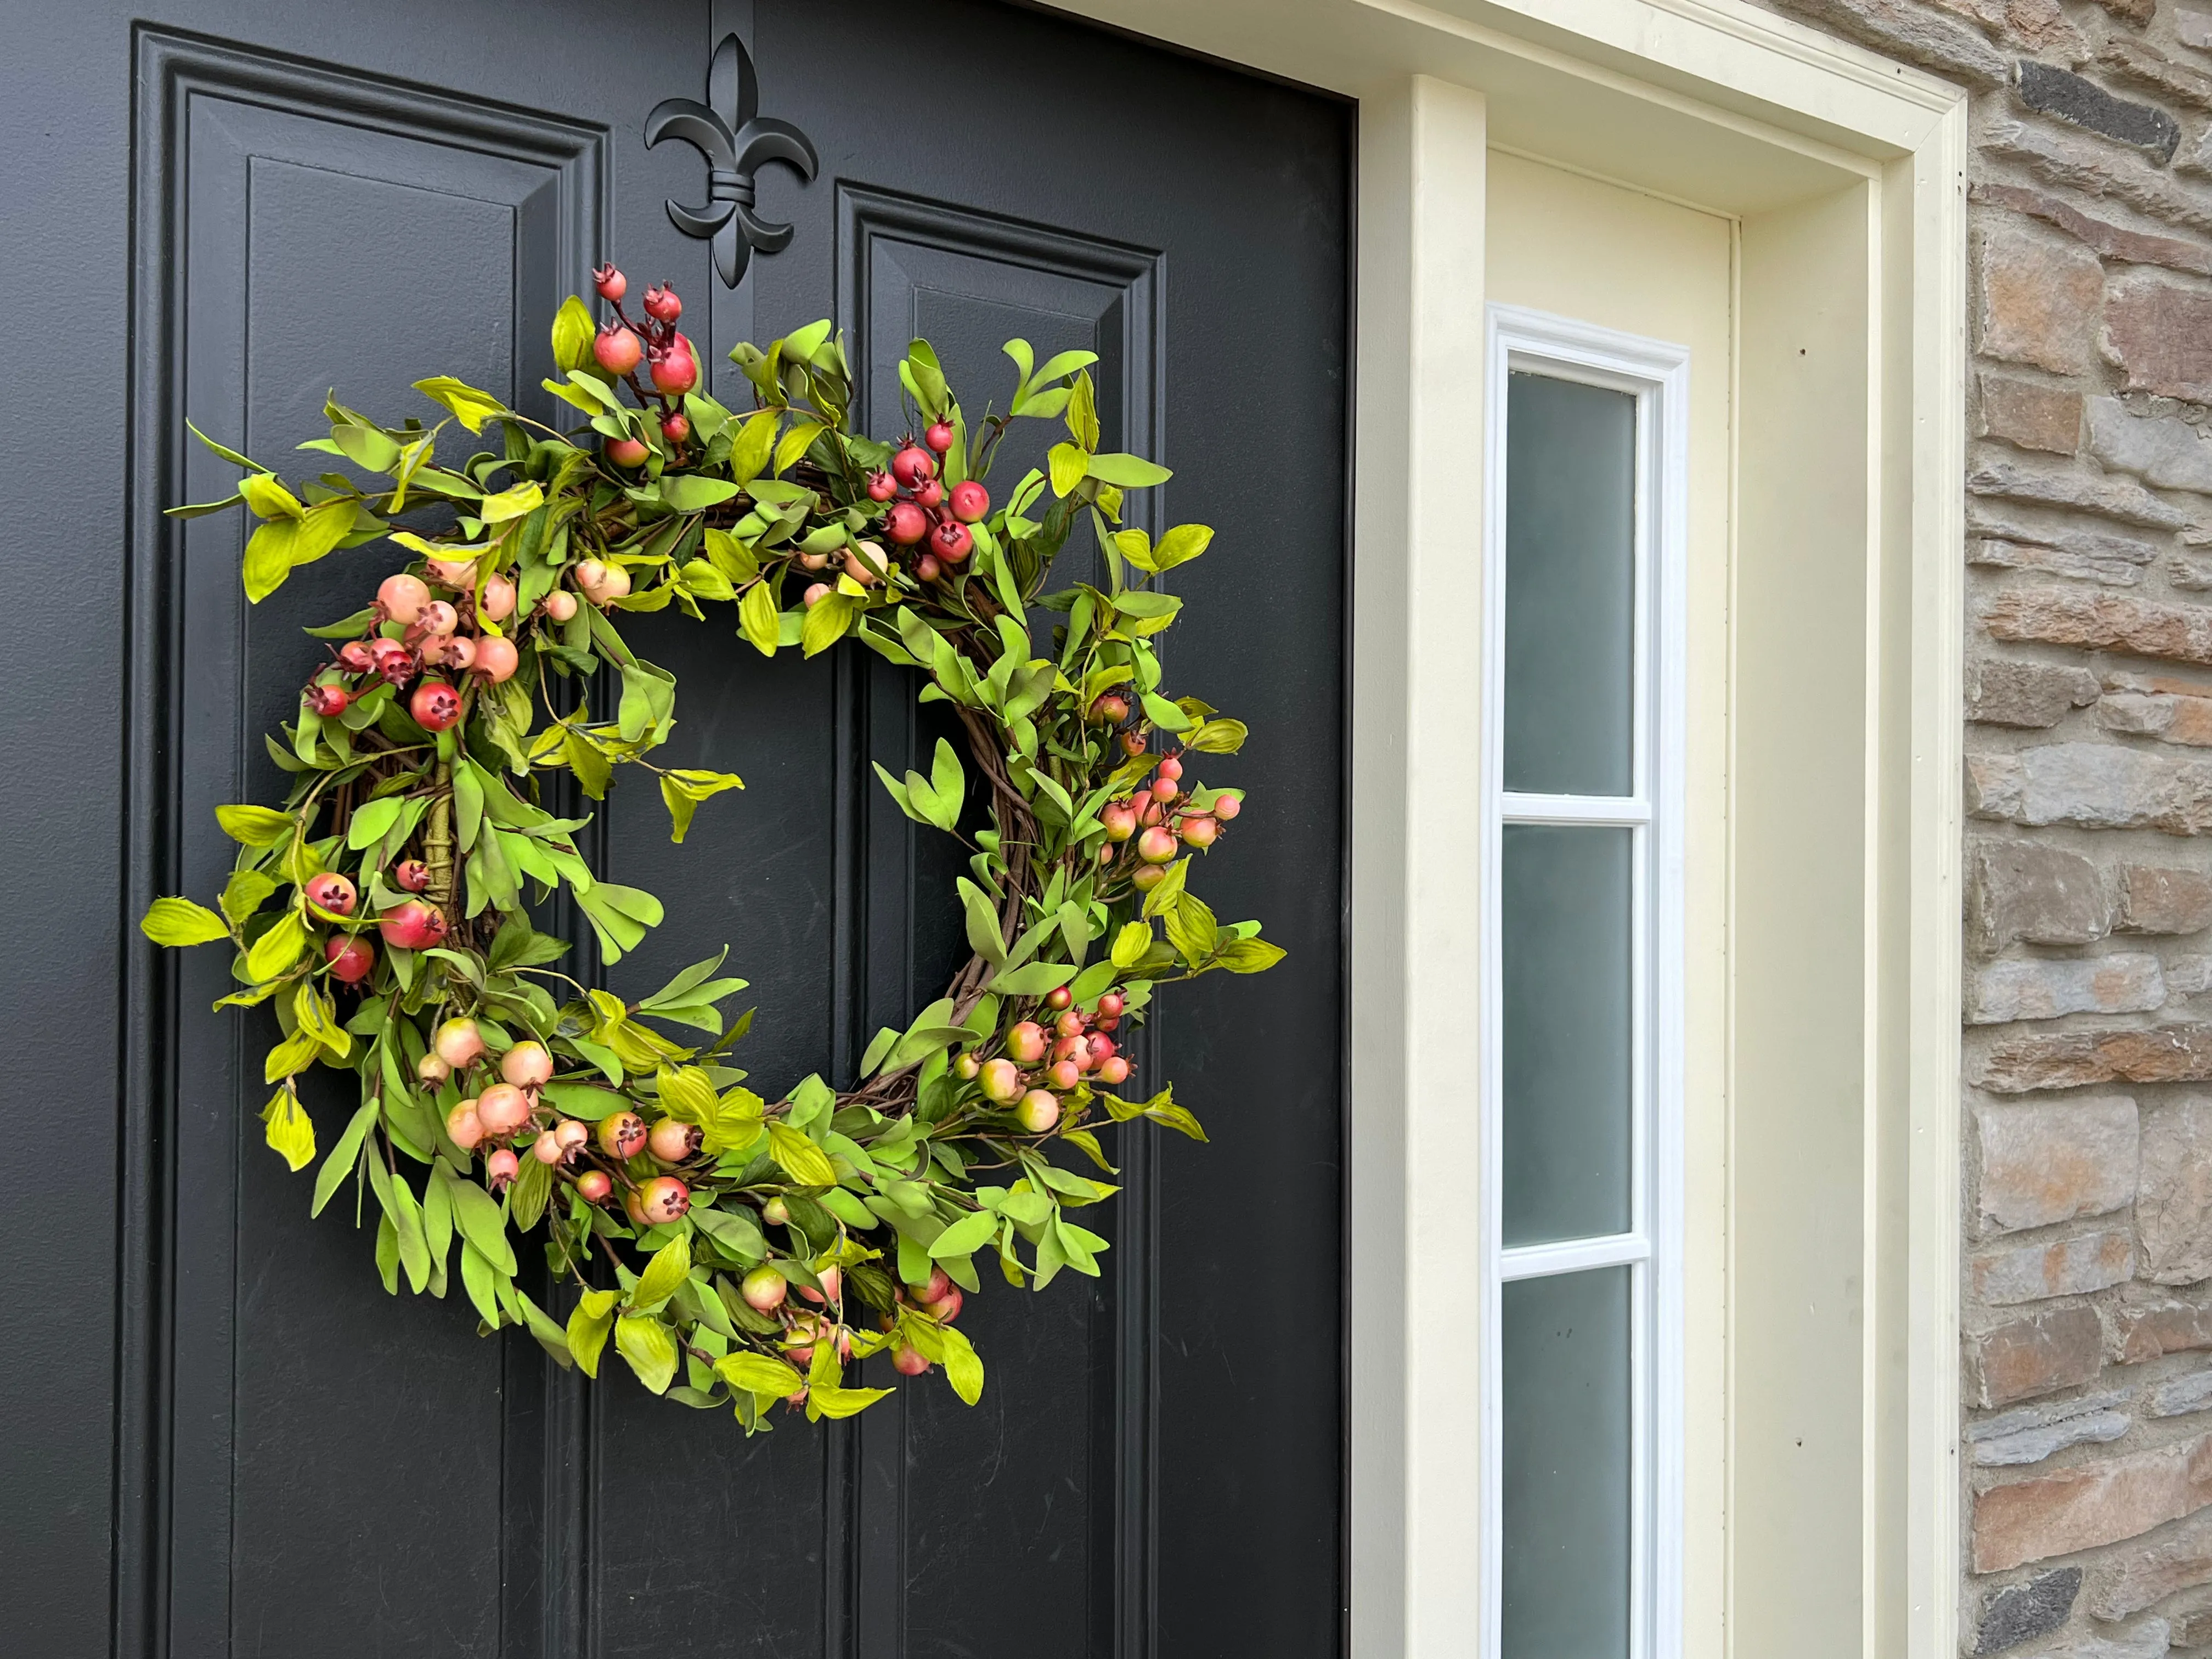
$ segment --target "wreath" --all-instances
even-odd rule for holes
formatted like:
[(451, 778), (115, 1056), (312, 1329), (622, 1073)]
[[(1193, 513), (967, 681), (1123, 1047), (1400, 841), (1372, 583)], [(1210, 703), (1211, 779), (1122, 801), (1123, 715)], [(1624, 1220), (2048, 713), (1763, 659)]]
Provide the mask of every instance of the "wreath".
[[(1182, 604), (1152, 579), (1206, 552), (1212, 531), (1183, 524), (1155, 540), (1122, 520), (1124, 494), (1170, 476), (1144, 458), (1101, 451), (1089, 353), (1004, 346), (1018, 375), (1006, 412), (969, 420), (924, 340), (898, 366), (915, 439), (884, 444), (852, 431), (849, 362), (827, 320), (732, 353), (756, 406), (735, 411), (706, 394), (674, 291), (651, 287), (632, 318), (623, 272), (593, 272), (606, 320), (571, 296), (553, 321), (554, 394), (582, 417), (564, 432), (447, 376), (415, 383), (446, 417), (387, 428), (331, 400), (329, 437), (306, 444), (353, 466), (301, 485), (191, 430), (245, 476), (226, 501), (169, 509), (190, 516), (244, 503), (258, 520), (242, 556), (250, 601), (330, 552), (388, 539), (416, 556), (361, 611), (309, 633), (327, 647), (270, 756), (294, 780), (284, 804), (217, 809), (240, 851), (216, 908), (164, 896), (141, 926), (161, 945), (228, 942), (239, 988), (216, 1006), (271, 1006), (280, 1034), (266, 1057), (266, 1142), (300, 1171), (319, 1150), (301, 1079), (319, 1065), (356, 1073), (361, 1095), (314, 1176), (313, 1214), (352, 1185), (356, 1225), (373, 1195), (383, 1285), (444, 1297), (453, 1267), (485, 1334), (513, 1325), (595, 1378), (608, 1339), (647, 1389), (702, 1409), (728, 1402), (750, 1433), (784, 1400), (814, 1420), (852, 1415), (890, 1390), (847, 1385), (847, 1364), (886, 1350), (902, 1376), (941, 1366), (961, 1399), (979, 1398), (983, 1365), (955, 1322), (988, 1252), (1010, 1285), (1042, 1290), (1064, 1267), (1094, 1276), (1107, 1242), (1071, 1216), (1117, 1191), (1097, 1129), (1141, 1118), (1206, 1139), (1166, 1087), (1139, 1098), (1123, 1045), (1160, 985), (1215, 970), (1260, 972), (1282, 956), (1251, 921), (1222, 925), (1188, 883), (1243, 799), (1187, 773), (1193, 756), (1236, 752), (1246, 729), (1197, 699), (1164, 695), (1157, 643)], [(902, 812), (974, 849), (957, 890), (972, 957), (905, 1029), (878, 1031), (848, 1091), (809, 1075), (772, 1102), (729, 1059), (752, 1017), (721, 1009), (744, 985), (715, 956), (633, 1000), (559, 970), (568, 944), (538, 929), (556, 892), (591, 926), (602, 965), (617, 964), (664, 914), (651, 894), (596, 878), (575, 842), (621, 763), (654, 771), (679, 843), (701, 802), (742, 783), (732, 774), (653, 765), (674, 720), (674, 678), (633, 653), (616, 624), (624, 613), (730, 603), (752, 648), (817, 655), (848, 637), (922, 677), (921, 701), (948, 704), (969, 752), (939, 738), (928, 773), (876, 771)], [(1012, 421), (1060, 418), (1068, 435), (995, 507), (985, 479)], [(1084, 520), (1101, 547), (1108, 584), (1041, 592), (1054, 556)], [(564, 1316), (523, 1290), (517, 1238), (541, 1236)], [(496, 441), (452, 465), (436, 454), (454, 426)], [(1053, 1160), (1055, 1142), (1084, 1155), (1097, 1175)]]

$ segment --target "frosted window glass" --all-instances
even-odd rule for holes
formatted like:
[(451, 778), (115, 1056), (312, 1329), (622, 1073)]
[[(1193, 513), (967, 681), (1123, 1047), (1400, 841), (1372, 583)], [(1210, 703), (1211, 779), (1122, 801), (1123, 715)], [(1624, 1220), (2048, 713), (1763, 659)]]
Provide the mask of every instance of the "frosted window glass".
[(1625, 392), (1517, 371), (1510, 376), (1507, 415), (1504, 781), (1508, 791), (1620, 796), (1632, 792), (1635, 398)]
[(1631, 1512), (1630, 1267), (1620, 1267), (1506, 1283), (1503, 1288), (1503, 1659), (1624, 1659), (1629, 1650)]
[(1503, 1240), (1509, 1246), (1620, 1233), (1631, 1228), (1632, 1139), (1631, 950), (1632, 831), (1625, 828), (1510, 824), (1503, 829), (1502, 906), (1503, 1095)]

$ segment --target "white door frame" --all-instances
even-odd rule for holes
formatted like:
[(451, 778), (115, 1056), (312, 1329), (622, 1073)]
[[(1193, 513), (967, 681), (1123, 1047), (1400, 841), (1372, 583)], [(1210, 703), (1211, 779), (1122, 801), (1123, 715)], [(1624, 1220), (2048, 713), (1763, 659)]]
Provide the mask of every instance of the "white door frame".
[[(1065, 10), (1358, 99), (1352, 672), (1352, 1129), (1349, 1176), (1352, 1634), (1358, 1659), (1467, 1653), (1483, 1607), (1481, 1317), (1467, 1181), (1468, 1057), (1480, 1051), (1481, 771), (1463, 734), (1479, 727), (1485, 681), (1464, 586), (1469, 505), (1483, 489), (1485, 158), (1498, 149), (1733, 217), (1738, 222), (1735, 472), (1724, 767), (1730, 987), (1723, 1071), (1730, 1120), (1727, 1495), (1711, 1540), (1689, 1527), (1693, 1578), (1706, 1552), (1711, 1615), (1690, 1649), (1758, 1656), (1812, 1563), (1843, 1584), (1790, 1650), (1948, 1659), (1956, 1650), (1960, 1509), (1957, 1264), (1966, 96), (1955, 88), (1741, 0), (1060, 0)], [(1847, 1308), (1802, 1325), (1787, 1308), (1840, 1267), (1759, 1207), (1752, 1189), (1796, 1177), (1765, 1126), (1788, 1105), (1793, 1057), (1840, 1054), (1852, 1152), (1820, 1197), (1850, 1212)], [(1824, 1534), (1781, 1510), (1765, 1435), (1790, 1394), (1790, 1353), (1850, 1342), (1842, 1385), (1802, 1409), (1829, 1456), (1810, 1501), (1843, 1516)], [(1778, 803), (1817, 799), (1802, 856), (1822, 892), (1796, 891)], [(1844, 940), (1795, 985), (1793, 940)], [(1775, 713), (1774, 685), (1802, 694), (1809, 713), (1794, 726)]]

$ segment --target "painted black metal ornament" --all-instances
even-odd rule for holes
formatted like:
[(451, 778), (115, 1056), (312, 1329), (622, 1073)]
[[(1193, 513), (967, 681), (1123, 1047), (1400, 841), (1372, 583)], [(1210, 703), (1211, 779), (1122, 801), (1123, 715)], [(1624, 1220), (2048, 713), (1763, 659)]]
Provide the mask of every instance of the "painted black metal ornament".
[(673, 224), (686, 235), (711, 241), (717, 270), (726, 287), (735, 289), (743, 280), (754, 252), (773, 255), (790, 245), (794, 226), (765, 221), (754, 211), (756, 173), (762, 167), (778, 161), (793, 167), (805, 182), (811, 182), (820, 165), (815, 146), (791, 123), (758, 116), (759, 88), (753, 60), (735, 33), (725, 35), (710, 61), (705, 103), (673, 97), (656, 106), (645, 122), (644, 138), (648, 149), (670, 137), (692, 144), (708, 162), (708, 202), (705, 207), (694, 210), (670, 198), (665, 206)]

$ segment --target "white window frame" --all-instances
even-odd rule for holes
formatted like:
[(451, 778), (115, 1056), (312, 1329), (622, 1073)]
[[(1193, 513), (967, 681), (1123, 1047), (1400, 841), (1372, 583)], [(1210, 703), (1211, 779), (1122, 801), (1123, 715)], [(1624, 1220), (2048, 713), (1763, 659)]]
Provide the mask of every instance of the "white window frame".
[[(1689, 353), (1686, 348), (1513, 306), (1486, 307), (1481, 857), (1483, 878), (1480, 1113), (1483, 1172), (1480, 1258), (1483, 1290), (1483, 1659), (1502, 1659), (1503, 1463), (1503, 1284), (1616, 1265), (1632, 1268), (1631, 1396), (1630, 1659), (1675, 1659), (1681, 1650), (1681, 1525), (1684, 1468), (1682, 1224), (1684, 862)], [(1508, 823), (1631, 828), (1636, 834), (1632, 879), (1632, 1207), (1627, 1233), (1507, 1249), (1503, 1243), (1502, 844)], [(1621, 391), (1636, 398), (1632, 763), (1629, 797), (1528, 794), (1503, 787), (1509, 376), (1518, 370)]]

